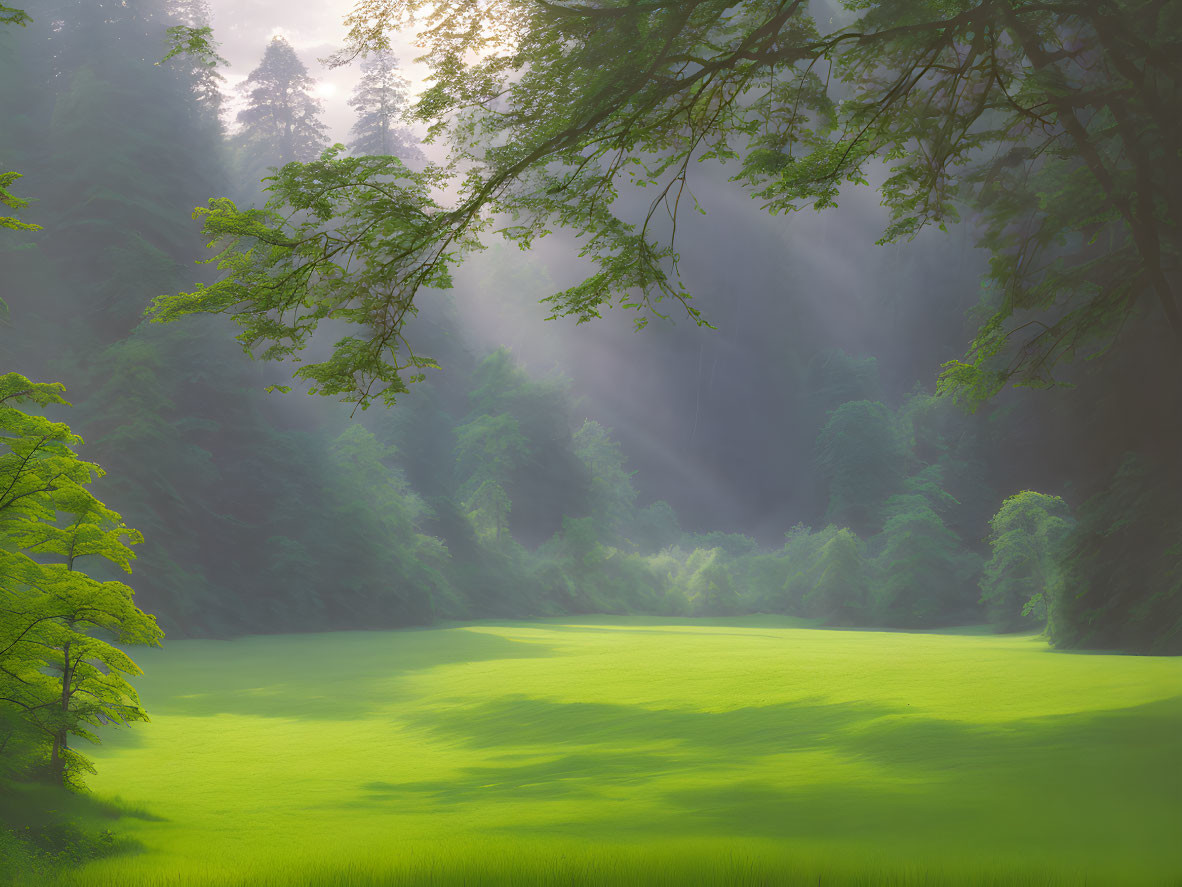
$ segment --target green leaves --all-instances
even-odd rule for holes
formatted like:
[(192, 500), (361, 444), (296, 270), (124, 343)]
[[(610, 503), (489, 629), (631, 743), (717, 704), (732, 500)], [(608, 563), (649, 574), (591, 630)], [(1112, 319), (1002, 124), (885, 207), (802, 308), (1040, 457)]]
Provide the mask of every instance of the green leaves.
[(170, 27), (165, 31), (169, 48), (165, 56), (156, 65), (164, 65), (177, 56), (187, 56), (205, 68), (214, 69), (219, 66), (228, 65), (228, 61), (217, 52), (217, 44), (213, 39), (211, 26), (193, 27), (180, 25)]
[(1032, 491), (1022, 491), (1007, 498), (991, 521), (990, 543), (992, 555), (986, 566), (980, 583), (982, 603), (987, 605), (991, 618), (1005, 630), (1013, 630), (1038, 621), (1050, 629), (1055, 619), (1055, 607), (1062, 592), (1059, 563), (1072, 522), (1067, 506), (1061, 498)]
[(328, 359), (303, 366), (294, 374), (314, 391), (366, 407), (377, 397), (389, 404), (435, 362), (414, 352), (402, 334), (405, 321), (416, 313), (412, 295), (421, 286), (446, 287), (454, 251), (472, 245), (453, 241), (445, 215), (429, 196), (433, 174), (413, 173), (394, 157), (339, 157), (339, 145), (314, 163), (285, 165), (268, 180), (272, 198), (265, 209), (239, 210), (232, 201), (221, 197), (196, 212), (224, 278), (214, 284), (154, 300), (151, 312), (155, 321), (167, 322), (192, 313), (229, 313), (242, 329), (238, 337), (247, 353), (270, 360), (298, 356), (322, 321), (336, 321), (359, 332), (339, 338)]
[[(771, 213), (835, 206), (843, 186), (867, 184), (872, 164), (886, 167), (880, 190), (891, 219), (879, 242), (911, 238), (927, 225), (946, 226), (968, 213), (982, 224), (982, 244), (992, 252), (990, 307), (965, 359), (946, 364), (940, 388), (974, 406), (1009, 384), (1051, 385), (1058, 365), (1103, 350), (1150, 294), (1182, 343), (1182, 314), (1170, 273), (1179, 262), (1178, 115), (1173, 113), (1182, 25), (1166, 5), (1143, 0), (1059, 5), (898, 0), (847, 3), (858, 16), (850, 25), (822, 34), (802, 3), (783, 0), (570, 3), (532, 0), (361, 0), (347, 19), (350, 43), (335, 63), (388, 49), (390, 31), (415, 24), (433, 80), (412, 113), (449, 152), (446, 164), (416, 174), (351, 164), (328, 155), (307, 169), (284, 167), (271, 188), (272, 232), (254, 242), (232, 241), (220, 255), (231, 280), (214, 295), (155, 307), (158, 320), (203, 310), (232, 311), (249, 329), (243, 342), (270, 358), (295, 357), (321, 319), (347, 317), (365, 327), (356, 340), (343, 341), (333, 361), (296, 372), (317, 391), (366, 406), (377, 395), (391, 403), (407, 381), (399, 371), (421, 368), (401, 333), (421, 287), (447, 285), (450, 271), (490, 228), (525, 248), (560, 227), (573, 235), (593, 267), (585, 279), (546, 299), (554, 314), (588, 322), (613, 305), (639, 312), (638, 325), (674, 306), (696, 323), (708, 325), (677, 276), (676, 219), (693, 202), (690, 170), (703, 159), (740, 164), (734, 176)], [(618, 197), (641, 187), (654, 195), (642, 213), (620, 211)], [(452, 194), (445, 207), (427, 195)]]
[(32, 18), (23, 10), (0, 4), (0, 24), (9, 24), (13, 25), (24, 26), (32, 22)]
[(70, 735), (98, 742), (90, 727), (141, 720), (147, 717), (126, 677), (140, 673), (137, 665), (110, 641), (126, 644), (158, 644), (162, 635), (153, 619), (135, 606), (131, 589), (120, 582), (96, 580), (78, 568), (97, 556), (129, 573), (134, 554), (130, 548), (144, 538), (90, 493), (89, 483), (103, 473), (96, 465), (78, 459), (73, 449), (82, 442), (66, 425), (20, 409), (27, 404), (40, 408), (66, 404), (59, 384), (35, 383), (16, 373), (0, 376), (0, 705), (12, 711), (47, 748), (51, 773), (62, 783), (77, 783), (82, 772), (94, 772), (88, 761), (68, 747)]
[[(13, 209), (23, 209), (29, 205), (29, 201), (12, 194), (9, 188), (15, 181), (22, 177), (22, 174), (14, 172), (2, 172), (0, 176), (0, 205)], [(41, 230), (41, 226), (22, 222), (17, 218), (9, 216), (0, 216), (0, 228), (22, 231), (32, 231)]]

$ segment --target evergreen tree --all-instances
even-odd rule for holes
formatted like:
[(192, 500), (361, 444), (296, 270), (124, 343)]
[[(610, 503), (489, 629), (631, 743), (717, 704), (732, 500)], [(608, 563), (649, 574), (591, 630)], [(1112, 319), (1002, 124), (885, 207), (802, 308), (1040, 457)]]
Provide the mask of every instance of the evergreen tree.
[(357, 111), (358, 118), (352, 129), (353, 139), (348, 145), (355, 154), (391, 155), (406, 159), (415, 159), (422, 156), (412, 132), (398, 123), (408, 105), (407, 90), (408, 83), (398, 72), (397, 59), (387, 50), (380, 50), (361, 62), (361, 77), (348, 104)]
[[(208, 54), (178, 53), (181, 57), (172, 62), (180, 67), (191, 81), (193, 94), (198, 105), (220, 129), (221, 125), (220, 116), (225, 101), (221, 88), (225, 79), (217, 68), (226, 62), (215, 54), (216, 46), (211, 40)], [(168, 10), (173, 20), (190, 31), (211, 28), (211, 13), (208, 0), (169, 0)]]
[(262, 60), (240, 87), (247, 97), (248, 105), (236, 116), (241, 128), (240, 135), (254, 166), (281, 166), (293, 161), (306, 161), (315, 158), (328, 144), (326, 127), (320, 119), (321, 103), (311, 94), (315, 83), (289, 43), (283, 37), (275, 36), (267, 47)]

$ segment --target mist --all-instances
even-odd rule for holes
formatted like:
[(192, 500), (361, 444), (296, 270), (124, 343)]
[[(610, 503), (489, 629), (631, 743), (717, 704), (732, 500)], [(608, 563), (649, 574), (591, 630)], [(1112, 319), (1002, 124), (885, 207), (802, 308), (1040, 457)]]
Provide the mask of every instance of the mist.
[[(0, 11), (0, 884), (372, 887), (391, 884), (1175, 884), (1182, 875), (1179, 733), (1182, 728), (1182, 490), (1177, 131), (1168, 108), (1179, 25), (1159, 8), (1119, 2), (1120, 15), (984, 5), (949, 15), (939, 4), (888, 5), (662, 4), (441, 0), (378, 48), (379, 20), (352, 46), (345, 3), (202, 0), (31, 0)], [(681, 194), (675, 220), (652, 196), (666, 185)]]

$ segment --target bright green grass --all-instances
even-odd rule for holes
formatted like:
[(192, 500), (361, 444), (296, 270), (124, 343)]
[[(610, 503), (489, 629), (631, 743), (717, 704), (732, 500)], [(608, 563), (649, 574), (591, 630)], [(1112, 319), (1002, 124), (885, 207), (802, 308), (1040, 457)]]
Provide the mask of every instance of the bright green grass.
[(153, 722), (111, 736), (97, 754), (96, 790), (160, 818), (123, 818), (117, 826), (146, 849), (90, 865), (67, 883), (116, 887), (144, 885), (613, 884), (1182, 884), (1182, 659), (1052, 653), (1038, 637), (814, 630), (780, 620), (725, 622), (587, 620), (585, 624), (479, 624), (420, 631), (330, 634), (177, 642), (139, 657), (148, 674), (138, 682)]

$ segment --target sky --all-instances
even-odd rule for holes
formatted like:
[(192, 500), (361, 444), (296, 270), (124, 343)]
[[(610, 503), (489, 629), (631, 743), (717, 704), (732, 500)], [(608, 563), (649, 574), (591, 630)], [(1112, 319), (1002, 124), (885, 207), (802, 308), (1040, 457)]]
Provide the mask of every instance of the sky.
[[(318, 0), (314, 2), (293, 2), (289, 0), (210, 0), (215, 37), (220, 43), (220, 52), (232, 65), (223, 71), (232, 100), (237, 98), (235, 87), (247, 78), (260, 61), (266, 46), (273, 36), (282, 36), (291, 44), (318, 84), (317, 95), (324, 103), (324, 119), (334, 141), (346, 141), (355, 115), (347, 103), (359, 75), (358, 63), (332, 70), (319, 61), (343, 47), (346, 30), (341, 22), (354, 5), (353, 0)], [(412, 82), (412, 91), (421, 86), (427, 68), (412, 61), (419, 53), (406, 39), (394, 41), (394, 50), (406, 77)]]

